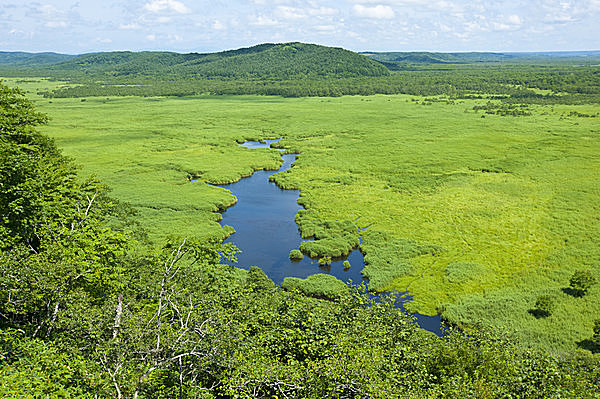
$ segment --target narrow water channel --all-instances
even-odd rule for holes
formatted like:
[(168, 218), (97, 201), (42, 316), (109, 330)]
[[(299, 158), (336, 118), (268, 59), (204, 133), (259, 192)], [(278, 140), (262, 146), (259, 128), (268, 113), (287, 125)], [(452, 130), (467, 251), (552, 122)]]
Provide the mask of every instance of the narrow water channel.
[[(277, 284), (281, 284), (286, 276), (304, 278), (317, 273), (328, 273), (345, 282), (351, 281), (358, 284), (364, 281), (361, 272), (364, 266), (364, 260), (360, 251), (355, 250), (346, 258), (332, 262), (331, 266), (319, 266), (317, 260), (306, 256), (300, 262), (292, 262), (289, 258), (290, 250), (299, 248), (302, 241), (294, 217), (301, 208), (297, 203), (299, 196), (299, 190), (282, 190), (269, 180), (269, 176), (289, 169), (297, 157), (292, 154), (282, 154), (283, 164), (278, 171), (256, 171), (252, 176), (242, 179), (235, 183), (219, 186), (230, 191), (237, 199), (237, 204), (223, 212), (222, 225), (230, 225), (237, 231), (225, 241), (232, 242), (242, 251), (237, 256), (238, 261), (235, 266), (247, 269), (251, 266), (258, 266)], [(440, 317), (414, 314), (420, 326), (439, 335), (441, 323)], [(268, 140), (264, 143), (251, 141), (240, 145), (251, 149), (268, 148), (277, 140)], [(344, 269), (343, 260), (348, 260), (352, 266), (348, 269)]]

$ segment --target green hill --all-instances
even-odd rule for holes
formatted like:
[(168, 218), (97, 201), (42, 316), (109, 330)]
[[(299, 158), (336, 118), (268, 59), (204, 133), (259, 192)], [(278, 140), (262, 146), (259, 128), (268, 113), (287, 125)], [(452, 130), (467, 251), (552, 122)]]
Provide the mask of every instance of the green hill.
[(82, 75), (105, 77), (142, 76), (200, 78), (254, 78), (287, 79), (322, 77), (341, 77), (386, 76), (390, 73), (384, 66), (366, 57), (344, 49), (301, 43), (285, 43), (281, 44), (263, 44), (247, 48), (207, 54), (192, 53), (184, 54), (169, 52), (111, 52), (87, 54), (44, 67), (55, 75)]
[(59, 54), (50, 52), (40, 53), (14, 52), (4, 52), (0, 51), (0, 65), (21, 66), (34, 66), (55, 64), (75, 58), (75, 55)]

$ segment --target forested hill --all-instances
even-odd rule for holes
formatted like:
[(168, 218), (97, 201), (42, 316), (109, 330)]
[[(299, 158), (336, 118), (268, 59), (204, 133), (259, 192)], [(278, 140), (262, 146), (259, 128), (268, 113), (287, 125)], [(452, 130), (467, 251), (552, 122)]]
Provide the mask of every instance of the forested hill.
[(7, 65), (12, 66), (34, 66), (55, 64), (66, 61), (76, 57), (77, 56), (71, 55), (54, 53), (50, 52), (40, 53), (14, 52), (6, 52), (0, 51), (0, 65), (3, 66)]
[[(344, 49), (301, 43), (285, 43), (283, 44), (263, 44), (252, 47), (209, 54), (190, 53), (184, 54), (169, 52), (111, 52), (87, 54), (66, 60), (59, 60), (51, 65), (46, 65), (43, 69), (55, 76), (62, 75), (72, 77), (79, 74), (103, 77), (145, 77), (149, 76), (187, 78), (263, 78), (278, 79), (332, 77), (369, 77), (390, 75), (386, 67), (366, 57)], [(0, 53), (0, 64), (8, 65), (6, 53)], [(38, 65), (30, 64), (32, 70), (39, 69)]]

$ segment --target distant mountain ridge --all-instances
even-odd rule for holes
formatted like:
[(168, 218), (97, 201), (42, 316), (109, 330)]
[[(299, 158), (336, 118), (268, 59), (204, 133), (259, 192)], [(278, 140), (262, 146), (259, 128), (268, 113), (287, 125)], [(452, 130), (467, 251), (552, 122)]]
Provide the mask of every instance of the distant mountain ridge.
[(379, 62), (393, 69), (394, 65), (401, 64), (462, 64), (485, 63), (521, 63), (542, 62), (550, 60), (554, 61), (587, 62), (600, 62), (600, 51), (559, 51), (557, 52), (454, 52), (449, 53), (435, 52), (363, 52), (359, 53)]
[(60, 54), (51, 52), (36, 53), (18, 52), (6, 52), (0, 51), (0, 65), (29, 66), (48, 65), (63, 62), (78, 57), (75, 55)]
[(131, 52), (127, 51), (94, 53), (75, 56), (71, 56), (48, 53), (44, 55), (45, 61), (41, 61), (42, 54), (12, 53), (0, 53), (0, 65), (38, 68), (42, 67), (56, 75), (71, 76), (81, 74), (88, 76), (112, 77), (157, 76), (165, 77), (172, 76), (191, 78), (258, 78), (287, 79), (329, 77), (362, 77), (385, 76), (390, 73), (383, 65), (362, 55), (340, 48), (294, 42), (277, 44), (268, 43), (246, 48), (206, 54), (194, 53), (183, 54), (172, 52)]
[(51, 76), (68, 79), (93, 77), (103, 80), (126, 78), (227, 79), (264, 79), (285, 80), (294, 79), (376, 77), (389, 75), (390, 70), (411, 69), (411, 65), (418, 66), (453, 64), (475, 64), (492, 63), (507, 64), (559, 62), (600, 63), (600, 51), (535, 52), (527, 53), (506, 52), (502, 53), (486, 52), (443, 53), (437, 52), (367, 52), (357, 53), (340, 48), (295, 42), (285, 43), (265, 43), (250, 47), (213, 53), (184, 53), (153, 51), (136, 52), (126, 51), (104, 52), (75, 55), (52, 53), (0, 52), (0, 68), (6, 75)]

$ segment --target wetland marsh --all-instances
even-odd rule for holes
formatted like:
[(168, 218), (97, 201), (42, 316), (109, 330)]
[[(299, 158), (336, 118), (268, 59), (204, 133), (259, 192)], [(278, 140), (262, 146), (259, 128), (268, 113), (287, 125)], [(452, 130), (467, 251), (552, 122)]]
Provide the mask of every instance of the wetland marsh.
[[(56, 139), (65, 154), (74, 158), (86, 174), (96, 174), (113, 189), (113, 196), (131, 204), (152, 240), (160, 240), (172, 231), (185, 235), (226, 237), (218, 211), (234, 203), (231, 193), (212, 185), (231, 183), (262, 169), (276, 170), (282, 162), (276, 151), (251, 151), (237, 146), (243, 141), (283, 137), (279, 145), (299, 154), (294, 167), (273, 177), (281, 187), (300, 189), (300, 204), (315, 213), (321, 221), (352, 220), (359, 228), (370, 227), (362, 235), (366, 258), (365, 272), (374, 289), (408, 291), (414, 298), (406, 307), (431, 316), (439, 312), (451, 322), (503, 330), (529, 345), (548, 347), (557, 351), (572, 350), (590, 334), (600, 293), (595, 285), (584, 298), (574, 298), (563, 292), (573, 271), (582, 268), (597, 271), (600, 247), (600, 223), (598, 219), (600, 129), (597, 117), (580, 117), (598, 114), (598, 105), (527, 105), (527, 116), (500, 116), (473, 110), (490, 99), (464, 99), (456, 101), (441, 97), (431, 101), (405, 95), (347, 96), (335, 98), (288, 98), (261, 96), (200, 96), (176, 98), (122, 97), (50, 100), (31, 94), (38, 107), (53, 118), (42, 130)], [(551, 317), (537, 319), (528, 312), (539, 295), (553, 295), (557, 308)], [(189, 185), (191, 176), (201, 180)]]

